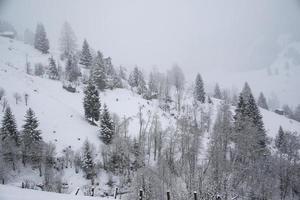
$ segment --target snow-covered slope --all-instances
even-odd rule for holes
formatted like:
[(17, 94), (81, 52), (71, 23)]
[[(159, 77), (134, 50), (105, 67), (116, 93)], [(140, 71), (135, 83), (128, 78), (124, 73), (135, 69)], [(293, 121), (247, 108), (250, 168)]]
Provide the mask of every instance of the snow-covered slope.
[(25, 189), (14, 187), (12, 186), (0, 185), (0, 199), (3, 200), (42, 200), (40, 199), (47, 200), (97, 200), (104, 200), (115, 199), (111, 197), (102, 197), (104, 198), (99, 197), (79, 196), (64, 194), (60, 194), (56, 193), (39, 191), (35, 190)]
[[(82, 89), (77, 93), (70, 93), (63, 89), (60, 82), (34, 76), (28, 75), (25, 72), (26, 55), (28, 55), (28, 60), (33, 64), (38, 62), (47, 63), (48, 56), (41, 54), (30, 46), (26, 45), (21, 42), (0, 37), (0, 87), (4, 88), (6, 92), (6, 97), (16, 117), (19, 128), (22, 126), (26, 110), (30, 107), (35, 111), (37, 116), (40, 121), (40, 127), (43, 132), (43, 136), (46, 141), (51, 141), (57, 145), (58, 152), (63, 148), (70, 146), (74, 149), (78, 149), (86, 138), (94, 142), (97, 147), (101, 143), (98, 137), (98, 127), (90, 125), (84, 118), (82, 102), (83, 96)], [(110, 111), (117, 114), (121, 118), (128, 118), (130, 123), (128, 128), (130, 137), (138, 135), (138, 116), (139, 108), (142, 107), (143, 117), (146, 120), (155, 113), (159, 114), (162, 124), (162, 128), (165, 128), (174, 122), (174, 118), (158, 109), (156, 101), (147, 101), (135, 93), (127, 89), (115, 89), (117, 90), (108, 91), (101, 93), (101, 104), (106, 103)], [(282, 125), (284, 129), (294, 131), (300, 132), (300, 123), (266, 110), (262, 109), (263, 119), (267, 130), (270, 136), (274, 137), (277, 132), (279, 126)], [(13, 95), (16, 91), (23, 96), (25, 93), (29, 94), (29, 102), (26, 107), (24, 100), (16, 104)], [(219, 102), (214, 100), (213, 116), (215, 115)], [(191, 101), (187, 98), (185, 101), (187, 103)], [(4, 112), (0, 112), (1, 119)]]
[[(22, 126), (26, 110), (30, 107), (35, 111), (40, 123), (40, 128), (43, 133), (43, 138), (47, 141), (51, 141), (57, 145), (58, 152), (63, 148), (70, 146), (74, 149), (78, 149), (86, 138), (93, 142), (97, 147), (101, 141), (97, 138), (99, 127), (90, 125), (84, 118), (83, 103), (83, 95), (82, 88), (79, 88), (79, 92), (75, 93), (71, 93), (63, 89), (61, 82), (29, 75), (25, 73), (26, 53), (28, 56), (28, 60), (33, 64), (39, 62), (47, 64), (48, 60), (48, 56), (42, 55), (31, 47), (26, 45), (21, 42), (0, 37), (0, 53), (1, 57), (0, 64), (0, 85), (5, 91), (8, 102), (17, 120), (19, 128)], [(135, 136), (138, 132), (138, 116), (139, 108), (142, 108), (143, 117), (147, 119), (149, 115), (156, 113), (162, 116), (162, 111), (156, 107), (156, 101), (150, 102), (147, 101), (131, 91), (126, 89), (111, 90), (101, 93), (101, 104), (106, 103), (110, 111), (117, 114), (121, 118), (125, 117), (129, 119), (129, 136)], [(25, 106), (24, 100), (16, 104), (13, 95), (17, 92), (23, 96), (25, 93), (29, 94), (28, 106)], [(163, 117), (162, 126), (165, 127), (170, 123), (168, 117)], [(2, 118), (3, 112), (0, 112), (0, 118)]]

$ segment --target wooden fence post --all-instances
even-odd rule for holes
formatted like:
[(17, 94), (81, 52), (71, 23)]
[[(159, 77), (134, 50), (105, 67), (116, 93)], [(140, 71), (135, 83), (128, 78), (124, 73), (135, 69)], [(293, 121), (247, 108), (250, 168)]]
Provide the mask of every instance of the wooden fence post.
[(116, 199), (118, 194), (118, 187), (116, 187), (115, 190), (114, 199)]
[(75, 194), (76, 196), (78, 193), (80, 188), (77, 188), (77, 190)]
[(142, 200), (143, 198), (143, 191), (144, 190), (140, 189), (139, 194), (139, 200)]
[(198, 192), (194, 191), (194, 200), (197, 200), (197, 193)]
[(171, 192), (167, 191), (167, 200), (170, 200), (170, 193)]
[(91, 196), (94, 196), (94, 192), (95, 188), (93, 186), (91, 189)]

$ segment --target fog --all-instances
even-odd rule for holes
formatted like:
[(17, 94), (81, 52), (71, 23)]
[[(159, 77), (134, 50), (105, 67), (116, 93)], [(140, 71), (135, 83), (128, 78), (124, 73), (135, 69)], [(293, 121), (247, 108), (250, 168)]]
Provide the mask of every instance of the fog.
[(8, 1), (0, 1), (0, 18), (10, 22), (15, 26), (21, 36), (26, 27), (34, 31), (37, 23), (42, 22), (45, 26), (52, 50), (57, 48), (62, 23), (67, 20), (73, 28), (78, 39), (78, 44), (81, 49), (82, 41), (85, 37), (95, 50), (101, 49), (105, 56), (111, 56), (115, 65), (133, 66), (137, 65), (145, 69), (155, 66), (165, 70), (175, 63), (181, 66), (188, 75), (202, 70), (221, 69), (229, 70), (236, 69), (243, 70), (267, 67), (275, 58), (282, 47), (289, 42), (300, 40), (300, 10), (299, 3), (295, 0), (228, 0), (224, 1), (208, 0), (153, 0), (149, 1), (139, 0), (35, 0), (12, 0)]

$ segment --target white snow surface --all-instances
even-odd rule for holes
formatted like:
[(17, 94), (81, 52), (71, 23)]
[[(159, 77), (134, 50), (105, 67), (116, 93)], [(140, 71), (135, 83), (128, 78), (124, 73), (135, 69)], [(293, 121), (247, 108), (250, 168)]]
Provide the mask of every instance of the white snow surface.
[(95, 197), (81, 196), (77, 196), (70, 194), (63, 194), (48, 192), (34, 190), (28, 189), (24, 189), (12, 186), (2, 185), (0, 185), (0, 199), (3, 200), (42, 200), (40, 199), (47, 200), (97, 200), (104, 200), (115, 199), (111, 197)]
[[(83, 96), (82, 87), (79, 87), (77, 93), (71, 93), (63, 89), (61, 82), (26, 74), (25, 71), (26, 55), (27, 55), (32, 67), (38, 62), (48, 65), (48, 58), (52, 55), (43, 55), (30, 46), (18, 41), (0, 37), (0, 87), (5, 89), (5, 96), (16, 118), (20, 131), (24, 122), (24, 117), (26, 110), (30, 107), (34, 110), (40, 123), (40, 127), (44, 140), (48, 142), (52, 142), (56, 145), (58, 154), (64, 147), (71, 146), (74, 151), (81, 148), (83, 142), (87, 137), (96, 147), (101, 146), (101, 142), (98, 137), (99, 131), (99, 127), (90, 125), (84, 118), (83, 104)], [(167, 113), (158, 108), (158, 103), (156, 100), (148, 101), (142, 98), (134, 92), (128, 89), (117, 89), (113, 90), (109, 90), (100, 93), (102, 106), (105, 102), (110, 111), (117, 114), (121, 120), (125, 117), (129, 119), (128, 135), (131, 137), (137, 137), (139, 130), (139, 124), (138, 116), (139, 108), (142, 107), (143, 116), (145, 121), (156, 113), (158, 114), (162, 125), (162, 129), (166, 129), (169, 125), (175, 125), (175, 119)], [(46, 199), (96, 199), (91, 197), (77, 197), (73, 195), (66, 195), (21, 189), (9, 186), (4, 186), (0, 185), (0, 200), (25, 200), (29, 199), (33, 200), (42, 198)], [(261, 112), (266, 129), (269, 136), (274, 139), (280, 125), (286, 130), (300, 132), (300, 123), (267, 110), (261, 109)], [(299, 95), (297, 85), (290, 87), (290, 90), (285, 90), (294, 79), (285, 81), (277, 76), (268, 77), (266, 73), (260, 73), (257, 71), (253, 74), (259, 74), (257, 81), (253, 90), (257, 92), (257, 88), (264, 88), (271, 87), (270, 91), (275, 90), (279, 95), (283, 90), (297, 99)], [(84, 180), (81, 175), (75, 174), (71, 171), (67, 171), (64, 177), (70, 184), (70, 191), (74, 191), (75, 188), (80, 187), (84, 184)], [(212, 113), (212, 121), (214, 121), (221, 100), (213, 99), (213, 105), (203, 105), (207, 111), (210, 106)], [(26, 173), (17, 179), (9, 183), (19, 187), (21, 182), (26, 179), (27, 173)], [(186, 94), (183, 101), (184, 104), (192, 105), (192, 99), (190, 94)], [(16, 104), (13, 96), (16, 91), (22, 96), (22, 102)], [(206, 149), (209, 138), (209, 134), (205, 133), (202, 143), (202, 148)], [(213, 84), (213, 81), (226, 82), (226, 78), (218, 77), (211, 82), (203, 76), (204, 80), (208, 82), (207, 84)], [(29, 99), (28, 106), (26, 106), (23, 97), (25, 93), (29, 94)], [(235, 76), (232, 77), (238, 77), (237, 86), (246, 76)], [(1, 101), (0, 104), (0, 121), (3, 115)], [(297, 71), (296, 64), (291, 65), (292, 70)], [(289, 78), (296, 76), (290, 72)], [(268, 84), (263, 82), (272, 79)], [(33, 175), (29, 171), (28, 177)], [(59, 58), (54, 53), (54, 58)], [(285, 63), (283, 59), (278, 59)], [(249, 77), (253, 77), (250, 72)]]
[[(58, 153), (64, 148), (70, 146), (75, 150), (81, 147), (83, 141), (87, 138), (91, 141), (98, 147), (101, 143), (98, 137), (99, 131), (99, 127), (90, 125), (84, 118), (82, 88), (78, 88), (79, 92), (75, 93), (71, 93), (63, 89), (61, 82), (26, 74), (25, 72), (26, 54), (33, 67), (33, 65), (38, 62), (48, 64), (48, 59), (50, 55), (43, 55), (32, 47), (21, 42), (2, 37), (0, 37), (0, 87), (5, 89), (7, 99), (12, 110), (16, 118), (19, 130), (23, 124), (25, 112), (30, 107), (34, 110), (39, 120), (43, 138), (56, 144)], [(145, 121), (156, 112), (160, 117), (163, 130), (176, 121), (168, 114), (159, 109), (156, 100), (152, 101), (147, 101), (128, 89), (116, 89), (101, 92), (101, 104), (106, 103), (110, 111), (117, 114), (121, 119), (125, 117), (129, 119), (129, 136), (133, 137), (137, 136), (139, 129), (138, 113), (141, 106)], [(300, 132), (300, 123), (266, 110), (261, 109), (265, 126), (269, 136), (274, 137), (277, 133), (279, 126), (282, 125), (285, 130), (295, 131)], [(16, 91), (23, 96), (27, 92), (29, 95), (29, 105), (25, 106), (24, 97), (20, 103), (16, 104), (13, 95)], [(214, 103), (212, 110), (214, 117), (221, 101), (213, 99)], [(184, 103), (192, 104), (190, 96), (185, 96)], [(0, 119), (2, 118), (3, 112), (0, 112)]]

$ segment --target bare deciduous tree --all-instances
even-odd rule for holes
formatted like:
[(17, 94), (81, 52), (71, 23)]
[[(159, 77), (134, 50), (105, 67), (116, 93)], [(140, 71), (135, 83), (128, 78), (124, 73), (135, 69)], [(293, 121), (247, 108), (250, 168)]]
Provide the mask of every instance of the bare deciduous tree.
[(16, 94), (15, 92), (13, 96), (15, 99), (17, 105), (20, 100), (21, 102), (21, 95), (20, 94), (16, 92)]

